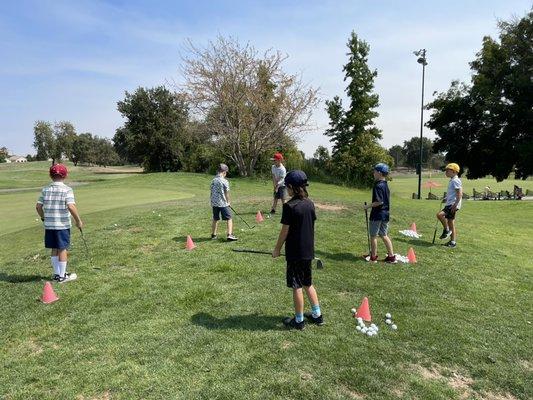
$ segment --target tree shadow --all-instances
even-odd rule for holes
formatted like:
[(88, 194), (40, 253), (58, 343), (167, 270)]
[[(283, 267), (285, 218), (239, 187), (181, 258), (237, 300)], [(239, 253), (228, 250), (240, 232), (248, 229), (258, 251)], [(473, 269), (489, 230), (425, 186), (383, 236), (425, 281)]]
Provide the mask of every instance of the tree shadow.
[(283, 330), (282, 322), (282, 318), (277, 316), (268, 316), (256, 314), (242, 315), (236, 315), (223, 318), (218, 318), (206, 313), (197, 313), (191, 317), (191, 322), (196, 325), (204, 327), (211, 330), (235, 330), (260, 331)]
[(9, 275), (3, 272), (0, 272), (0, 281), (2, 281), (10, 283), (19, 283), (38, 282), (40, 281), (49, 279), (49, 276), (45, 277), (40, 275)]
[[(172, 240), (176, 242), (182, 243), (186, 242), (187, 238), (187, 236), (177, 236), (172, 238)], [(198, 243), (211, 241), (213, 240), (209, 237), (201, 238), (196, 238), (192, 237), (193, 241), (196, 243)]]
[(399, 237), (401, 238), (395, 238), (394, 241), (398, 241), (401, 242), (406, 243), (412, 246), (431, 247), (439, 245), (437, 244), (439, 243), (432, 244), (431, 242), (419, 240), (417, 239), (409, 239), (403, 238)]

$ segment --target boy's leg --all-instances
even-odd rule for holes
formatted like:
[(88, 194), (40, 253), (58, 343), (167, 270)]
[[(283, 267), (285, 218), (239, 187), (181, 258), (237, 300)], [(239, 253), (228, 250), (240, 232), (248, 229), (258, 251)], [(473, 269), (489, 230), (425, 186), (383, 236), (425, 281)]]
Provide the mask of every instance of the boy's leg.
[(377, 255), (377, 236), (371, 236), (371, 253), (372, 257), (376, 257)]
[(67, 265), (67, 258), (68, 256), (67, 249), (57, 249), (58, 256), (59, 276), (61, 277), (65, 277)]
[(212, 235), (216, 236), (217, 232), (218, 222), (217, 220), (213, 220), (212, 223)]
[(451, 242), (455, 242), (456, 240), (456, 229), (455, 220), (453, 219), (449, 219), (448, 221), (448, 225), (451, 232), (450, 240)]
[(303, 291), (302, 288), (294, 288), (293, 291), (293, 299), (295, 311), (295, 318), (298, 323), (302, 321), (303, 321), (304, 303)]
[(227, 222), (227, 228), (228, 230), (227, 235), (230, 236), (233, 234), (233, 221), (232, 219), (228, 219)]
[(386, 247), (387, 253), (389, 256), (393, 256), (394, 255), (392, 242), (388, 236), (389, 235), (385, 235), (381, 237)]
[(316, 290), (313, 285), (309, 286), (304, 286), (304, 289), (311, 304), (312, 310), (312, 316), (313, 318), (317, 318), (321, 316), (321, 312), (318, 298)]
[(439, 211), (436, 215), (438, 219), (441, 223), (442, 224), (444, 229), (448, 229), (448, 227), (447, 220), (446, 220), (444, 211)]
[(56, 275), (58, 277), (60, 276), (59, 263), (58, 265), (59, 260), (58, 255), (58, 249), (52, 249), (51, 252), (51, 264), (53, 268), (54, 273), (54, 279), (56, 279)]
[(274, 197), (271, 210), (271, 214), (273, 212), (275, 212), (277, 205), (278, 200), (276, 196), (276, 194), (274, 194)]

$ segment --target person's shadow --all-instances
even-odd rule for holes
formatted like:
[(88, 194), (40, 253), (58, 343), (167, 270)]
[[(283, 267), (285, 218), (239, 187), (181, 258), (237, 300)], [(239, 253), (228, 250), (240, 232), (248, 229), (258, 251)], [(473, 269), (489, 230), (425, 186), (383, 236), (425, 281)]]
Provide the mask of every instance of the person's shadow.
[(20, 283), (37, 282), (48, 279), (50, 277), (46, 277), (39, 275), (9, 275), (3, 272), (0, 272), (0, 281), (2, 281), (10, 283)]
[(364, 261), (361, 256), (357, 256), (357, 255), (353, 253), (343, 252), (336, 253), (321, 251), (323, 250), (315, 250), (315, 254), (321, 257), (324, 257), (324, 262), (326, 262), (326, 260), (343, 261), (355, 262), (360, 261)]
[(243, 315), (235, 315), (222, 318), (218, 318), (204, 312), (195, 314), (191, 318), (191, 322), (196, 325), (204, 327), (211, 330), (237, 330), (258, 331), (281, 330), (283, 329), (282, 318), (277, 316), (268, 316), (255, 314)]
[(411, 239), (399, 237), (394, 239), (394, 241), (396, 241), (406, 243), (412, 246), (431, 247), (436, 246), (439, 244), (437, 243), (433, 244), (429, 241), (422, 240), (418, 239)]

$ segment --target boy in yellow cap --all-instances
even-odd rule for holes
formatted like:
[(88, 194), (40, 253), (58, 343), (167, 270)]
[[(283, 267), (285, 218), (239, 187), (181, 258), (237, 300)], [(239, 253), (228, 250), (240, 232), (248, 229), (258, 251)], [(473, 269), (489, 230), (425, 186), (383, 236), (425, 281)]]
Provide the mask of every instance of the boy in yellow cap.
[(462, 200), (462, 183), (458, 176), (460, 169), (459, 165), (455, 163), (449, 163), (446, 167), (445, 172), (446, 176), (450, 178), (446, 196), (445, 208), (437, 213), (437, 217), (443, 225), (443, 231), (439, 239), (445, 239), (450, 237), (450, 241), (444, 245), (452, 248), (456, 247), (456, 229), (455, 220), (456, 212), (461, 208)]

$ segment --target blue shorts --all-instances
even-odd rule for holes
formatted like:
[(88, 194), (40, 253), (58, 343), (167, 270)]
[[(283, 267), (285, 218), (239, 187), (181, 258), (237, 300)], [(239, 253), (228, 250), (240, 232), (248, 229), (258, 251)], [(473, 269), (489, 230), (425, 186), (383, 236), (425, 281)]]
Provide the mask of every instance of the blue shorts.
[(286, 186), (280, 186), (277, 191), (274, 192), (274, 198), (277, 199), (283, 199), (288, 196), (287, 195)]
[(371, 220), (369, 222), (369, 230), (370, 236), (381, 236), (379, 237), (387, 236), (388, 232), (388, 221), (383, 221), (379, 220), (375, 221)]
[(57, 230), (45, 229), (45, 248), (58, 249), (62, 250), (70, 248), (70, 229)]
[(222, 220), (228, 220), (232, 219), (232, 216), (231, 211), (229, 207), (218, 207), (212, 206), (213, 212), (213, 220), (217, 221), (220, 220), (220, 216), (222, 216)]

